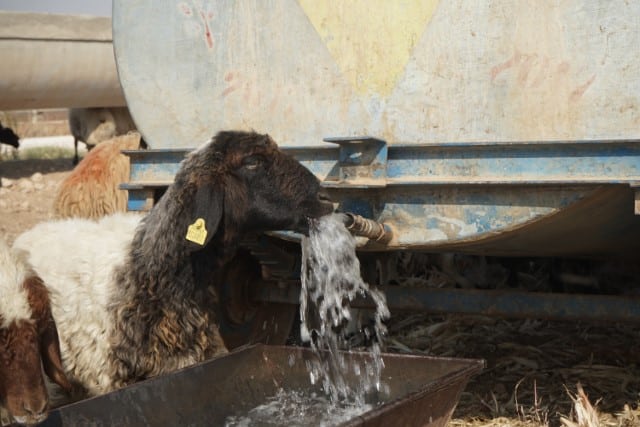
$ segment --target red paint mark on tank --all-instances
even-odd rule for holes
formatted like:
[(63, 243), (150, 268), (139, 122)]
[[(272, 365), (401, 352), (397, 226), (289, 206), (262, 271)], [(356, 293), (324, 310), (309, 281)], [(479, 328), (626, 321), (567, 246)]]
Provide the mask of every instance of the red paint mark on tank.
[(571, 93), (569, 98), (570, 102), (575, 102), (579, 100), (590, 86), (592, 84), (596, 77), (595, 73), (592, 77), (583, 84), (579, 86), (574, 90)]
[(207, 45), (209, 49), (213, 49), (213, 39), (209, 25), (209, 21), (213, 16), (212, 12), (208, 12), (205, 17), (205, 13), (203, 11), (199, 11), (205, 30), (205, 40)]
[(238, 82), (237, 75), (235, 72), (229, 72), (225, 73), (223, 80), (229, 84), (221, 93), (221, 97), (225, 97), (240, 88), (241, 82), (242, 81)]
[(180, 12), (184, 15), (188, 17), (192, 16), (193, 13), (189, 5), (183, 2), (179, 2), (181, 3), (178, 3), (178, 8)]
[(214, 46), (214, 38), (211, 31), (210, 22), (214, 18), (214, 14), (211, 10), (205, 11), (202, 7), (201, 2), (193, 1), (194, 7), (189, 6), (186, 2), (182, 2), (178, 3), (178, 9), (181, 14), (188, 18), (196, 19), (196, 14), (202, 22), (202, 27), (197, 22), (189, 21), (185, 26), (189, 32), (196, 31), (190, 35), (195, 35), (200, 31), (204, 30), (204, 39), (206, 46), (211, 50)]
[(224, 89), (221, 94), (222, 97), (225, 97), (234, 91), (238, 89), (238, 88), (235, 84)]
[(520, 60), (521, 55), (519, 53), (515, 53), (510, 59), (491, 68), (491, 81), (493, 82), (498, 76), (501, 73), (517, 64)]
[(527, 87), (534, 88), (538, 87), (546, 81), (550, 81), (558, 76), (562, 76), (569, 73), (571, 66), (568, 62), (564, 61), (557, 62), (545, 55), (540, 55), (536, 53), (521, 53), (517, 52), (508, 60), (491, 68), (491, 81), (493, 82), (506, 70), (513, 69), (513, 80), (518, 83), (521, 87)]
[(518, 75), (518, 80), (520, 84), (525, 85), (534, 66), (537, 60), (537, 55), (524, 55), (520, 64)]
[(564, 61), (560, 63), (557, 68), (558, 73), (564, 74), (568, 72), (570, 68), (570, 64), (568, 62)]

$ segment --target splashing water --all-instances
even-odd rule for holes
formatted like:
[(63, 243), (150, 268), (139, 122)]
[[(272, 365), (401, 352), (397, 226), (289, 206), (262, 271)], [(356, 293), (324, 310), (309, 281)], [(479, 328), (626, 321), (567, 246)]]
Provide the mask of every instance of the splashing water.
[(224, 427), (272, 427), (281, 426), (298, 427), (317, 426), (324, 427), (333, 426), (352, 419), (371, 409), (372, 405), (357, 406), (353, 405), (333, 405), (326, 397), (313, 393), (307, 393), (300, 391), (280, 389), (275, 395), (271, 397), (263, 404), (255, 407), (243, 415), (237, 415), (226, 417)]
[[(390, 316), (383, 293), (365, 284), (360, 275), (360, 265), (355, 252), (355, 239), (345, 227), (338, 215), (329, 215), (318, 219), (310, 219), (310, 233), (302, 241), (302, 271), (301, 275), (302, 289), (300, 297), (301, 335), (302, 340), (309, 343), (317, 358), (308, 364), (312, 385), (319, 381), (332, 402), (353, 403), (364, 406), (367, 393), (385, 391), (380, 379), (384, 365), (381, 355), (381, 347), (386, 328), (382, 321)], [(373, 334), (368, 336), (372, 342), (368, 357), (346, 359), (339, 351), (348, 349), (346, 327), (352, 319), (350, 303), (356, 297), (370, 295), (376, 306)]]

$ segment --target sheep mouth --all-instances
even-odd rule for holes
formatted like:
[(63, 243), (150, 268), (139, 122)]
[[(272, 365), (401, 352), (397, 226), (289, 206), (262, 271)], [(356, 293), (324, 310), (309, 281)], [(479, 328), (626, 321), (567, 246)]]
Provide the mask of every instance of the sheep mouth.
[(307, 218), (318, 218), (333, 213), (334, 209), (334, 203), (324, 194), (320, 193), (314, 198), (306, 201), (300, 206), (301, 216), (303, 217), (296, 220), (300, 223), (304, 222), (306, 226)]
[(328, 199), (320, 199), (320, 208), (321, 214), (318, 216), (322, 216), (327, 215), (333, 212), (334, 210), (334, 205), (332, 201)]
[(326, 190), (321, 188), (318, 192), (316, 198), (319, 205), (319, 209), (317, 210), (321, 213), (316, 217), (327, 215), (333, 212), (334, 208), (334, 204)]
[(24, 425), (29, 426), (37, 424), (43, 421), (47, 418), (48, 413), (39, 413), (41, 414), (19, 415), (13, 415), (13, 419), (20, 425)]
[(301, 218), (293, 229), (292, 231), (303, 235), (308, 237), (311, 229), (315, 220), (323, 215), (318, 216), (306, 216)]
[(334, 204), (331, 202), (320, 201), (315, 203), (312, 209), (307, 210), (306, 214), (299, 220), (300, 223), (304, 223), (305, 227), (308, 226), (309, 219), (316, 219), (330, 214), (334, 212)]
[(308, 237), (309, 236), (310, 228), (308, 222), (310, 218), (305, 218), (305, 220), (296, 226), (293, 230), (295, 233), (298, 233)]
[(309, 236), (310, 229), (315, 223), (317, 219), (328, 215), (334, 213), (334, 208), (333, 203), (323, 203), (321, 211), (318, 215), (308, 215), (301, 218), (293, 229), (293, 231), (304, 235)]

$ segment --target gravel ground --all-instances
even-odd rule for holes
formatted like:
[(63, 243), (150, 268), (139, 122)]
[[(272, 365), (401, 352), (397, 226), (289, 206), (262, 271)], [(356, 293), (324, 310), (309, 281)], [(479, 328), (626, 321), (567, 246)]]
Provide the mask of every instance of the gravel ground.
[(0, 161), (0, 177), (1, 181), (0, 192), (0, 235), (3, 235), (10, 244), (19, 233), (42, 221), (51, 217), (53, 201), (59, 184), (70, 172), (72, 168), (71, 159), (55, 159), (49, 160), (30, 159), (26, 160), (18, 160)]

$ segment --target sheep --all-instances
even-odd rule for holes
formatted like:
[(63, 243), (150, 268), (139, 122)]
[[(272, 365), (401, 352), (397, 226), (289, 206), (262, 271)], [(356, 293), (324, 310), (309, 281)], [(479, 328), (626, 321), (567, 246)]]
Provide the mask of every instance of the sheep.
[(31, 271), (21, 259), (0, 238), (0, 406), (7, 410), (10, 416), (18, 422), (24, 424), (31, 424), (39, 422), (46, 418), (49, 399), (42, 372), (43, 367), (47, 376), (67, 392), (71, 392), (71, 385), (64, 373), (61, 360), (57, 329), (52, 317), (48, 292), (41, 279)]
[(126, 135), (116, 137), (100, 144), (85, 156), (69, 175), (60, 184), (53, 204), (54, 216), (59, 218), (83, 217), (96, 219), (109, 214), (126, 211), (127, 199), (127, 191), (119, 189), (119, 185), (129, 180), (129, 160), (127, 156), (121, 153), (121, 150), (132, 150), (144, 147), (144, 143), (138, 133), (132, 131)]
[(0, 143), (7, 144), (15, 148), (19, 148), (19, 138), (12, 129), (7, 127), (3, 127), (2, 123), (0, 121)]
[(136, 130), (136, 127), (127, 107), (113, 107), (109, 108), (73, 108), (68, 110), (68, 119), (70, 131), (74, 139), (74, 147), (75, 153), (72, 164), (76, 165), (79, 161), (78, 150), (78, 141), (82, 141), (87, 147), (89, 151), (95, 146), (100, 143), (116, 136), (125, 134), (130, 131)]
[(89, 395), (101, 394), (144, 379), (170, 372), (228, 351), (216, 325), (217, 299), (215, 285), (244, 236), (268, 230), (283, 229), (308, 231), (307, 219), (332, 213), (333, 207), (316, 177), (294, 159), (281, 151), (270, 137), (253, 132), (223, 131), (187, 156), (181, 163), (173, 183), (146, 216), (133, 213), (117, 213), (99, 220), (73, 219), (44, 222), (17, 237), (13, 247), (21, 251), (52, 290), (53, 314), (60, 331), (63, 362), (68, 377), (85, 388)]

